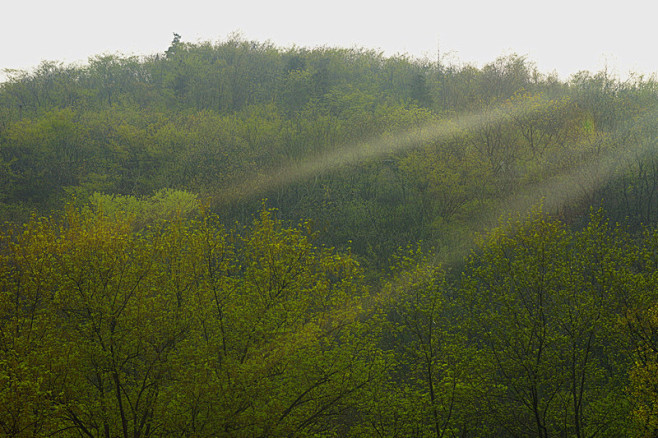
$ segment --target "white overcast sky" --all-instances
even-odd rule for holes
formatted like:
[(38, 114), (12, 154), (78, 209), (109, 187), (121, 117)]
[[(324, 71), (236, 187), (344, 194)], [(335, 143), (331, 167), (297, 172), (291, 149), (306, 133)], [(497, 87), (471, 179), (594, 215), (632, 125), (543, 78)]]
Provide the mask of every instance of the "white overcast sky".
[(225, 40), (232, 32), (240, 32), (247, 40), (270, 41), (281, 47), (354, 46), (384, 51), (385, 56), (403, 52), (414, 57), (436, 57), (437, 46), (455, 62), (483, 65), (502, 55), (513, 53), (527, 56), (544, 73), (557, 72), (563, 80), (579, 70), (598, 71), (606, 67), (623, 78), (631, 71), (647, 74), (658, 72), (657, 28), (653, 2), (632, 0), (614, 2), (582, 0), (453, 0), (447, 1), (391, 0), (241, 0), (221, 1), (179, 0), (2, 0), (0, 19), (0, 69), (31, 69), (44, 60), (82, 63), (94, 55), (109, 53), (129, 55), (152, 54), (167, 50), (174, 32), (181, 34), (184, 42), (213, 41)]

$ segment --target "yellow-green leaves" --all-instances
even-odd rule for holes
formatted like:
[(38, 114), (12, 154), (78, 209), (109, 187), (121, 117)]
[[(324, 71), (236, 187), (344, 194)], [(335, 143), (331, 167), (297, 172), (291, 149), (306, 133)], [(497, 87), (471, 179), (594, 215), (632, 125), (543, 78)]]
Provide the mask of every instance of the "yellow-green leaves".
[[(481, 352), (496, 389), (488, 394), (490, 414), (512, 431), (532, 430), (534, 435), (543, 437), (555, 434), (587, 436), (596, 430), (615, 435), (624, 422), (628, 423), (628, 402), (623, 392), (624, 368), (622, 361), (608, 353), (616, 334), (614, 323), (618, 307), (615, 295), (621, 270), (626, 269), (623, 262), (611, 263), (619, 252), (619, 241), (600, 215), (593, 215), (590, 225), (580, 232), (569, 231), (563, 223), (536, 212), (525, 220), (511, 221), (493, 232), (474, 254), (464, 279), (463, 292), (470, 315), (469, 324), (482, 348)], [(611, 404), (610, 393), (616, 394), (616, 404)]]
[(324, 421), (355, 401), (361, 387), (373, 379), (374, 367), (380, 359), (366, 323), (360, 320), (360, 270), (351, 256), (314, 246), (308, 227), (284, 228), (271, 211), (264, 211), (241, 236), (230, 236), (212, 215), (190, 220), (179, 217), (138, 232), (118, 215), (69, 209), (62, 221), (33, 219), (15, 239), (5, 235), (0, 242), (0, 430), (7, 436), (31, 436), (69, 430), (83, 435), (136, 437), (157, 435), (188, 436), (300, 434), (335, 427)]

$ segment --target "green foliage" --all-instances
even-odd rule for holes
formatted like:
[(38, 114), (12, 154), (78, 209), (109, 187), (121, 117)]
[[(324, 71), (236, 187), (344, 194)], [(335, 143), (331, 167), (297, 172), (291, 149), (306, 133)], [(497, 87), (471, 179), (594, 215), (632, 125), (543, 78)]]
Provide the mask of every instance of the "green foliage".
[(578, 436), (588, 436), (595, 431), (606, 436), (617, 436), (629, 427), (629, 400), (623, 390), (627, 382), (627, 365), (611, 353), (619, 348), (612, 343), (617, 335), (616, 312), (624, 303), (615, 297), (620, 274), (629, 268), (624, 258), (614, 258), (620, 247), (607, 224), (595, 215), (588, 227), (579, 233), (572, 233), (561, 223), (536, 212), (527, 221), (519, 220), (496, 230), (482, 245), (480, 251), (473, 256), (464, 281), (464, 291), (471, 316), (469, 323), (488, 362), (487, 366), (495, 387), (488, 396), (490, 415), (513, 434), (524, 436), (549, 436), (557, 433)]
[[(343, 248), (349, 245), (373, 267), (384, 267), (391, 252), (421, 238), (433, 244), (446, 245), (454, 229), (463, 236), (479, 226), (478, 216), (509, 197), (521, 195), (547, 179), (579, 169), (586, 162), (605, 160), (609, 154), (637, 150), (636, 157), (615, 161), (616, 169), (590, 165), (574, 179), (576, 204), (604, 202), (615, 218), (630, 213), (638, 224), (655, 219), (651, 146), (654, 142), (651, 125), (655, 83), (639, 77), (622, 84), (606, 72), (577, 74), (568, 84), (541, 74), (523, 56), (502, 57), (480, 69), (467, 65), (434, 64), (405, 56), (385, 57), (380, 53), (359, 49), (319, 48), (277, 48), (271, 44), (246, 41), (236, 34), (216, 43), (186, 43), (176, 33), (167, 53), (144, 58), (103, 55), (90, 58), (87, 66), (71, 67), (46, 62), (31, 72), (15, 72), (0, 88), (0, 200), (5, 217), (25, 218), (24, 211), (46, 213), (60, 208), (74, 196), (84, 201), (95, 192), (126, 196), (145, 196), (166, 188), (198, 193), (228, 220), (248, 218), (264, 195), (293, 223), (304, 217), (327, 226), (324, 241)], [(229, 206), (212, 204), (245, 181), (347, 146), (382, 137), (413, 145), (411, 152), (388, 155), (381, 163), (358, 163), (335, 172), (249, 196)], [(465, 111), (483, 112), (477, 127), (461, 130), (451, 137), (419, 145), (412, 138), (426, 125), (449, 125)], [(330, 206), (324, 201), (328, 191), (332, 197)]]
[[(167, 52), (143, 58), (100, 54), (81, 67), (44, 62), (31, 72), (14, 72), (0, 87), (0, 219), (15, 222), (0, 239), (0, 434), (10, 436), (570, 436), (653, 436), (656, 428), (656, 237), (651, 230), (657, 219), (656, 80), (638, 77), (622, 83), (607, 72), (581, 72), (566, 82), (541, 74), (524, 56), (504, 56), (481, 68), (393, 56), (361, 49), (277, 47), (232, 35), (224, 41), (190, 44), (176, 34)], [(466, 262), (460, 257), (491, 218), (535, 204), (543, 196), (562, 222), (539, 212), (497, 227)], [(601, 205), (613, 220), (627, 220), (628, 230), (609, 224), (602, 212), (587, 217), (586, 210)], [(411, 244), (415, 249), (398, 258), (390, 276), (391, 255)], [(252, 220), (263, 197), (278, 210), (263, 210)], [(64, 210), (61, 221), (36, 217)], [(234, 231), (224, 230), (214, 212), (226, 223), (238, 222)]]
[(95, 212), (114, 218), (125, 216), (129, 218), (136, 228), (141, 228), (147, 225), (155, 224), (159, 221), (173, 220), (177, 218), (187, 218), (200, 213), (200, 202), (196, 195), (184, 191), (168, 189), (156, 191), (151, 197), (139, 199), (132, 196), (108, 195), (96, 192), (89, 197), (89, 207)]
[(392, 277), (383, 288), (383, 304), (387, 312), (391, 328), (384, 341), (395, 353), (388, 384), (385, 389), (377, 388), (373, 393), (371, 412), (367, 422), (371, 429), (384, 436), (464, 436), (484, 433), (476, 395), (472, 385), (480, 370), (477, 364), (477, 351), (468, 345), (464, 329), (455, 318), (456, 305), (453, 288), (449, 286), (442, 268), (436, 265), (431, 254), (426, 255), (418, 248), (403, 254), (396, 263)]
[(360, 302), (367, 294), (359, 282), (360, 270), (352, 256), (313, 246), (306, 228), (286, 229), (266, 210), (241, 237), (228, 235), (214, 217), (204, 216), (195, 220), (164, 220), (157, 226), (134, 234), (128, 222), (101, 212), (69, 210), (61, 225), (47, 219), (30, 221), (16, 240), (3, 235), (0, 265), (1, 296), (0, 389), (0, 426), (6, 436), (77, 434), (96, 436), (157, 436), (276, 435), (328, 433), (339, 426), (330, 420), (359, 402), (364, 387), (376, 383), (383, 359), (373, 340), (375, 326), (364, 321)]
[(630, 315), (626, 323), (633, 329), (632, 333), (636, 338), (637, 346), (634, 363), (630, 374), (630, 391), (635, 400), (635, 408), (634, 413), (640, 425), (641, 436), (649, 437), (655, 435), (658, 425), (658, 397), (656, 379), (658, 368), (657, 330), (656, 309), (655, 306), (647, 310)]

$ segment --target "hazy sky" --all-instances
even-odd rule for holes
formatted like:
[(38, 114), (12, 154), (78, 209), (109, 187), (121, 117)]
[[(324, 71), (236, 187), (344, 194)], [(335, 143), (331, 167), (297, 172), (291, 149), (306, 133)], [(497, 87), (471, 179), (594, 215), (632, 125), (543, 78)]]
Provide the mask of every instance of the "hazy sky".
[(174, 32), (181, 34), (184, 42), (225, 40), (232, 32), (241, 32), (245, 39), (272, 42), (281, 47), (294, 45), (308, 47), (322, 46), (361, 47), (380, 50), (387, 55), (406, 53), (412, 56), (436, 58), (437, 46), (453, 62), (466, 62), (481, 66), (499, 56), (512, 53), (525, 55), (545, 73), (556, 71), (563, 79), (580, 70), (598, 71), (605, 67), (624, 78), (630, 70), (644, 74), (658, 72), (658, 34), (652, 2), (635, 0), (618, 1), (560, 0), (543, 1), (523, 0), (378, 1), (366, 0), (235, 0), (229, 1), (171, 0), (4, 0), (0, 17), (3, 41), (0, 45), (0, 69), (30, 69), (43, 60), (84, 62), (90, 57), (101, 53), (150, 54), (166, 51)]

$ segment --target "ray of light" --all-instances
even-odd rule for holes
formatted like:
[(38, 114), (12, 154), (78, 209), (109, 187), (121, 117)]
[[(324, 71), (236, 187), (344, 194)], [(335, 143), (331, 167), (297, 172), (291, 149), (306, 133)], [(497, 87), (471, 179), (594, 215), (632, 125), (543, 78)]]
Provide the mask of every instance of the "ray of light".
[[(415, 131), (365, 142), (307, 159), (296, 165), (285, 166), (274, 172), (256, 177), (253, 181), (242, 183), (221, 200), (231, 200), (262, 193), (269, 189), (287, 184), (347, 165), (361, 162), (365, 160), (419, 146), (424, 142), (449, 138), (470, 129), (477, 129), (491, 124), (502, 123), (511, 115), (522, 115), (528, 111), (538, 111), (537, 105), (531, 107), (525, 101), (501, 111), (474, 113), (423, 127)], [(486, 234), (492, 227), (505, 226), (505, 218), (517, 215), (523, 216), (540, 203), (545, 211), (552, 213), (558, 212), (564, 205), (577, 201), (600, 188), (618, 173), (625, 171), (632, 160), (641, 159), (647, 147), (638, 143), (628, 143), (620, 147), (593, 154), (560, 173), (533, 184), (525, 186), (474, 219), (480, 226), (480, 232)], [(395, 303), (401, 293), (405, 293), (403, 285), (389, 282), (360, 300), (358, 309), (335, 309), (332, 313), (335, 320), (347, 324), (359, 318), (366, 318)], [(469, 244), (436, 256), (424, 263), (434, 265), (446, 265), (463, 259), (473, 247), (470, 241)], [(658, 117), (658, 109), (647, 113), (644, 117), (631, 123), (654, 123)], [(565, 145), (562, 153), (568, 156), (574, 148), (580, 149), (584, 142), (593, 141), (586, 138), (574, 144)]]
[[(280, 167), (271, 171), (244, 177), (241, 183), (222, 189), (213, 202), (219, 205), (265, 194), (271, 190), (343, 167), (360, 163), (368, 160), (419, 147), (430, 142), (450, 139), (468, 132), (507, 122), (512, 118), (549, 111), (551, 106), (549, 101), (535, 96), (529, 96), (512, 104), (508, 102), (502, 105), (436, 122), (400, 133), (381, 136), (367, 141), (340, 147)], [(528, 213), (531, 209), (541, 203), (545, 212), (556, 213), (567, 204), (575, 202), (600, 188), (617, 172), (623, 171), (625, 163), (642, 152), (640, 144), (630, 144), (623, 148), (614, 148), (599, 154), (588, 155), (588, 159), (573, 164), (566, 170), (536, 183), (526, 185), (472, 219), (477, 226), (479, 233), (486, 234), (493, 228), (504, 223), (505, 218)], [(473, 248), (473, 241), (436, 254), (428, 263), (450, 265), (464, 259)], [(363, 302), (363, 310), (374, 310), (394, 298), (388, 295), (397, 287), (389, 287), (379, 291)], [(593, 139), (584, 138), (563, 147), (562, 152), (566, 158), (575, 149), (581, 150), (584, 143)], [(658, 109), (647, 113), (644, 117), (631, 123), (653, 122), (658, 115)]]
[(367, 160), (415, 148), (432, 141), (444, 140), (468, 131), (509, 121), (509, 117), (520, 117), (531, 111), (535, 113), (549, 108), (548, 101), (541, 99), (538, 105), (536, 100), (529, 98), (520, 100), (514, 104), (507, 103), (501, 106), (467, 114), (414, 128), (401, 133), (384, 135), (367, 141), (338, 147), (329, 151), (304, 158), (297, 162), (287, 164), (273, 170), (251, 175), (245, 175), (240, 183), (220, 189), (211, 202), (218, 205), (264, 194), (271, 190), (318, 175), (350, 165), (361, 163)]

